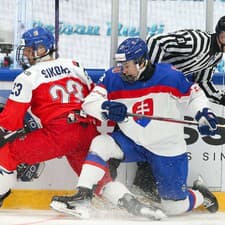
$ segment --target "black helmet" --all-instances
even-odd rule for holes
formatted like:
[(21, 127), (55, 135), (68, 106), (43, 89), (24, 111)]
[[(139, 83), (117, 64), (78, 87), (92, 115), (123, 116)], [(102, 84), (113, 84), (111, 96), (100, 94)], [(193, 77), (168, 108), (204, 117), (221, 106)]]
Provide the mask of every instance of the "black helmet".
[(222, 32), (224, 31), (225, 33), (225, 16), (221, 17), (217, 23), (215, 30), (217, 35), (217, 36)]

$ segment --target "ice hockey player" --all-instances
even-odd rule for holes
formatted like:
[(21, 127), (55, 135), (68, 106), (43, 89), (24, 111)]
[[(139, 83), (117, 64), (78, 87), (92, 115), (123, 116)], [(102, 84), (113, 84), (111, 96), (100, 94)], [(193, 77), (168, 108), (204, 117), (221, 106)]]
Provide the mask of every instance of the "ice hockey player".
[[(91, 201), (94, 187), (103, 176), (107, 167), (107, 161), (113, 158), (125, 162), (134, 162), (143, 161), (151, 163), (153, 174), (155, 178), (161, 201), (158, 205), (166, 215), (178, 215), (191, 210), (201, 205), (207, 200), (208, 204), (208, 211), (218, 211), (218, 203), (214, 195), (200, 182), (196, 181), (192, 189), (187, 188), (188, 160), (182, 125), (153, 120), (147, 118), (127, 117), (127, 112), (149, 115), (182, 119), (185, 113), (194, 118), (198, 123), (199, 132), (203, 135), (215, 135), (217, 131), (217, 118), (209, 107), (208, 100), (198, 85), (187, 81), (182, 73), (174, 69), (171, 64), (151, 64), (148, 57), (148, 51), (146, 43), (141, 38), (128, 38), (119, 45), (115, 58), (118, 63), (117, 67), (110, 68), (100, 79), (98, 84), (85, 99), (83, 107), (86, 113), (100, 120), (111, 120), (116, 121), (119, 128), (109, 135), (100, 135), (94, 138), (77, 184), (76, 193), (71, 196), (56, 196), (52, 198), (51, 207), (59, 211), (75, 215)], [(145, 212), (135, 203), (135, 199), (123, 184), (115, 181), (105, 185), (103, 195), (115, 204), (137, 212), (138, 215)], [(153, 219), (159, 218), (159, 211), (153, 210), (151, 215)]]
[[(215, 30), (215, 33), (209, 34), (208, 32), (197, 30), (185, 29), (169, 33), (165, 33), (151, 36), (147, 38), (148, 50), (149, 56), (151, 63), (170, 63), (178, 69), (183, 72), (183, 74), (194, 82), (199, 84), (199, 85), (205, 93), (209, 100), (217, 104), (225, 106), (225, 97), (224, 90), (218, 90), (214, 85), (212, 79), (216, 65), (222, 60), (223, 54), (225, 51), (225, 15), (218, 20)], [(134, 179), (134, 184), (144, 190), (145, 194), (153, 198), (157, 196), (157, 192), (155, 189), (155, 183), (154, 178), (151, 172), (151, 167), (147, 163), (139, 162), (135, 180)]]
[[(0, 114), (0, 125), (1, 129), (0, 136), (0, 206), (9, 193), (16, 179), (15, 169), (22, 163), (31, 165), (55, 158), (65, 156), (74, 171), (79, 175), (83, 163), (88, 151), (91, 141), (98, 133), (92, 119), (88, 116), (84, 117), (81, 114), (81, 105), (85, 97), (90, 91), (93, 86), (93, 83), (82, 67), (75, 60), (58, 58), (54, 60), (54, 38), (51, 32), (41, 27), (36, 27), (26, 31), (22, 36), (22, 40), (17, 50), (17, 61), (27, 69), (15, 78), (12, 90), (3, 110)], [(28, 109), (39, 118), (43, 127), (26, 134), (21, 138), (16, 138), (14, 141), (8, 142), (3, 141), (12, 133), (23, 128), (23, 119)]]

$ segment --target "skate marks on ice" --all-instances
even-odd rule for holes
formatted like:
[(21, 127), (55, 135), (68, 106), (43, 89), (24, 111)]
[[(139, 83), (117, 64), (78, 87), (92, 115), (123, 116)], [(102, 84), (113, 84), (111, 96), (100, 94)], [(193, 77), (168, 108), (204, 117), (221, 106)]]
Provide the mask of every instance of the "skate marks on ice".
[(47, 225), (51, 224), (52, 221), (59, 221), (65, 215), (61, 215), (54, 212), (52, 212), (49, 210), (35, 210), (17, 209), (13, 210), (9, 209), (9, 210), (4, 209), (0, 211), (0, 224), (3, 225), (40, 225)]
[(0, 210), (0, 225), (82, 225), (119, 225), (148, 225), (146, 224), (153, 225), (224, 225), (225, 221), (225, 212), (219, 212), (215, 214), (210, 214), (207, 212), (196, 212), (188, 213), (182, 216), (166, 218), (166, 219), (159, 221), (150, 221), (146, 219), (142, 218), (135, 217), (129, 214), (122, 210), (114, 209), (105, 209), (94, 209), (91, 214), (91, 218), (83, 220), (76, 218), (72, 216), (59, 213), (52, 210), (24, 210), (20, 209), (16, 210)]

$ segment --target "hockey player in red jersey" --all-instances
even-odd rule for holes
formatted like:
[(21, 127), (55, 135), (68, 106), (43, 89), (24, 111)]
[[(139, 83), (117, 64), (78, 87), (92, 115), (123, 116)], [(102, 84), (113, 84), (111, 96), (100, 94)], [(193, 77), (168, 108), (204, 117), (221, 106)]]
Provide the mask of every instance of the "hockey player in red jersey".
[[(51, 32), (41, 27), (36, 27), (25, 32), (22, 36), (21, 43), (17, 50), (17, 60), (26, 70), (16, 77), (10, 95), (0, 116), (0, 124), (1, 130), (0, 134), (2, 137), (9, 133), (18, 129), (23, 128), (23, 118), (28, 109), (36, 116), (40, 119), (42, 126), (43, 127), (16, 139), (12, 142), (2, 143), (0, 150), (0, 204), (8, 196), (13, 185), (16, 179), (15, 169), (20, 163), (33, 164), (59, 157), (66, 156), (66, 157), (74, 171), (79, 175), (91, 141), (98, 133), (91, 117), (82, 115), (81, 106), (83, 100), (93, 87), (93, 83), (82, 67), (75, 61), (71, 59), (54, 59), (54, 38)], [(0, 138), (0, 141), (5, 139)]]

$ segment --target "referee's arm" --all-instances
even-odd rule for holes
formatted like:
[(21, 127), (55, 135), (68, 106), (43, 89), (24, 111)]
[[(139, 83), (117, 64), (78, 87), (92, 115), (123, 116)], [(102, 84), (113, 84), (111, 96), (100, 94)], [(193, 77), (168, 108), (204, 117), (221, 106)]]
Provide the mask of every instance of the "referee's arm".
[(205, 93), (209, 100), (215, 103), (224, 105), (222, 101), (224, 94), (223, 92), (217, 89), (213, 83), (212, 78), (214, 70), (213, 66), (204, 70), (194, 73), (193, 74), (193, 81), (199, 84), (199, 85)]
[(148, 37), (146, 42), (148, 47), (148, 52), (151, 63), (156, 63), (165, 62), (172, 57), (174, 57), (174, 62), (174, 66), (176, 66), (176, 58), (181, 58), (183, 61), (183, 57), (187, 57), (194, 54), (197, 39), (193, 37), (193, 32), (191, 32), (187, 30), (181, 30), (183, 31), (178, 31), (174, 33), (162, 34), (155, 35)]

